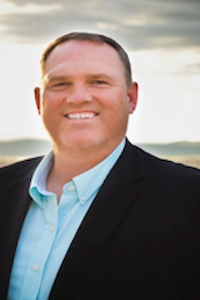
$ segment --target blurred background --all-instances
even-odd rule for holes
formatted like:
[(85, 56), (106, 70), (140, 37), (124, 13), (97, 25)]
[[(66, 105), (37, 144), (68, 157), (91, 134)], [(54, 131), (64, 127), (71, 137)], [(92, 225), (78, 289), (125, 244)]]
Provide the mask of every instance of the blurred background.
[(200, 167), (200, 20), (200, 0), (140, 0), (59, 0), (55, 1), (51, 0), (0, 0), (0, 164), (6, 164), (19, 159), (47, 153), (50, 148), (48, 137), (44, 129), (35, 107), (33, 93), (34, 87), (39, 85), (40, 76), (39, 71), (39, 62), (41, 53), (47, 45), (58, 36), (73, 31), (89, 31), (105, 34), (114, 38), (125, 48), (129, 55), (133, 69), (134, 79), (139, 85), (139, 101), (137, 109), (130, 119), (127, 136), (133, 143), (158, 156)]

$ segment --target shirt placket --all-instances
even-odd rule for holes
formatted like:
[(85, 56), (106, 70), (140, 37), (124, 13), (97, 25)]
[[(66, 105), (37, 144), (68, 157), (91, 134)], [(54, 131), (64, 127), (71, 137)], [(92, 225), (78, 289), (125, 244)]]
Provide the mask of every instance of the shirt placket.
[[(21, 300), (31, 300), (36, 299), (39, 292), (45, 266), (55, 238), (57, 229), (57, 210), (58, 212), (56, 197), (51, 196), (49, 199), (43, 195), (43, 199), (44, 207), (43, 205), (44, 213), (44, 219), (45, 217), (44, 227), (40, 229), (40, 234), (35, 244), (34, 253), (30, 259), (26, 274), (22, 285), (21, 294), (19, 298)], [(30, 288), (31, 282), (34, 288)]]

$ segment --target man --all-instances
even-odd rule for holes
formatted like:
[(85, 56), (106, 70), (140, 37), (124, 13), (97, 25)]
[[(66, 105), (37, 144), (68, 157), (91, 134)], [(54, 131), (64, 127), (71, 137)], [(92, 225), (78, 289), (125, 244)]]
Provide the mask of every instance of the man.
[(0, 223), (1, 227), (0, 240), (0, 291), (1, 299), (60, 299), (117, 299), (184, 299), (200, 299), (199, 286), (200, 280), (200, 232), (199, 228), (200, 174), (198, 170), (158, 159), (130, 144), (125, 137), (128, 117), (135, 109), (137, 102), (137, 84), (132, 81), (129, 60), (121, 46), (111, 39), (101, 35), (85, 33), (72, 33), (59, 38), (46, 49), (41, 60), (41, 87), (35, 89), (35, 98), (38, 111), (51, 138), (53, 151), (44, 158), (35, 158), (2, 168), (0, 172)]

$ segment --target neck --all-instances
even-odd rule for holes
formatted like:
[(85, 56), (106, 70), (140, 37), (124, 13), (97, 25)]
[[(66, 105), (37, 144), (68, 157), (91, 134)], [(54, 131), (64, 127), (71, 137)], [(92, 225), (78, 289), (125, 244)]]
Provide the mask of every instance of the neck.
[(65, 150), (66, 151), (59, 151), (56, 149), (54, 149), (54, 163), (49, 173), (47, 180), (46, 186), (48, 191), (54, 192), (57, 196), (59, 201), (62, 191), (63, 185), (71, 181), (74, 177), (79, 175), (92, 168), (98, 164), (106, 158), (116, 147), (110, 149), (106, 149), (95, 151), (93, 149), (79, 150), (74, 151), (74, 149), (69, 151)]

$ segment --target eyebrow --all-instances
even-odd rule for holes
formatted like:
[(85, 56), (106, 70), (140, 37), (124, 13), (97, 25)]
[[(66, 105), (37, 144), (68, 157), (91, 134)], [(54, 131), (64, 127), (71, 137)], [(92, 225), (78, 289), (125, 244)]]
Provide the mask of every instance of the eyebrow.
[(92, 74), (88, 75), (88, 78), (95, 78), (93, 79), (100, 78), (104, 78), (111, 79), (113, 78), (109, 75), (102, 73), (98, 73), (96, 74)]
[(68, 76), (56, 75), (51, 76), (50, 74), (50, 76), (46, 76), (44, 79), (45, 82), (59, 81), (59, 80), (63, 81), (61, 80), (65, 80), (69, 78)]
[[(59, 81), (70, 80), (74, 77), (73, 76), (61, 75), (49, 75), (51, 76), (46, 76), (44, 79), (44, 81), (49, 83), (50, 82)], [(112, 80), (112, 77), (109, 75), (102, 73), (97, 73), (95, 74), (90, 74), (86, 75), (86, 78), (91, 79), (105, 78), (109, 80)]]

